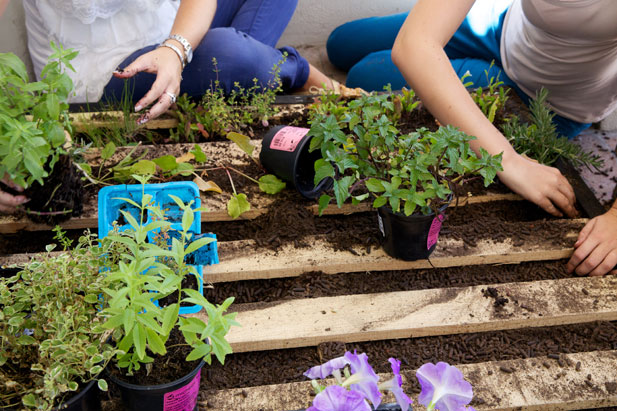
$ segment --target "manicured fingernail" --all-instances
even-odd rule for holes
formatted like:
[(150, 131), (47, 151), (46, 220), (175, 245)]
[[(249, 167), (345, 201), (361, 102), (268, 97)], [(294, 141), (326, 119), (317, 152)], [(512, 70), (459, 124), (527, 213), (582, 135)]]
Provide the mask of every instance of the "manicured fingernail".
[(134, 109), (135, 109), (135, 112), (138, 112), (142, 110), (143, 108), (143, 106), (139, 104), (137, 104)]
[(149, 120), (149, 116), (145, 115), (144, 115), (137, 120), (137, 124), (140, 125), (144, 124)]
[(17, 196), (16, 198), (19, 203), (20, 204), (24, 204), (30, 201), (30, 199), (24, 196)]

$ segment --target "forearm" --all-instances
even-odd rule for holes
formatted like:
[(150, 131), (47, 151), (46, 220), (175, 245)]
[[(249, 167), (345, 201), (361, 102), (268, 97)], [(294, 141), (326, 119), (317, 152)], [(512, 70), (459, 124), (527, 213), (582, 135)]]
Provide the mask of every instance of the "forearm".
[[(181, 2), (170, 34), (178, 34), (184, 37), (191, 45), (194, 50), (197, 47), (209, 29), (215, 14), (217, 5), (217, 0), (182, 0)], [(174, 40), (167, 40), (173, 42), (179, 47), (181, 47), (180, 43)]]
[(449, 7), (460, 9), (451, 12), (444, 22), (435, 23), (435, 11), (442, 6), (431, 2), (440, 0), (420, 0), (411, 12), (397, 37), (391, 57), (408, 83), (421, 99), (423, 103), (442, 124), (451, 124), (478, 139), (471, 142), (472, 147), (477, 153), (481, 146), (493, 155), (503, 152), (506, 157), (516, 153), (507, 140), (487, 118), (477, 106), (455, 72), (444, 50), (445, 45), (462, 20), (473, 3), (471, 0), (462, 1)]

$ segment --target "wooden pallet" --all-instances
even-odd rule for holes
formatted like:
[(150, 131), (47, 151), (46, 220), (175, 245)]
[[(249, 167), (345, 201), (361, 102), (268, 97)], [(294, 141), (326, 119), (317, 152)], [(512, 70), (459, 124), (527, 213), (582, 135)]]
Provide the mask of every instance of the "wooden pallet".
[[(251, 161), (245, 153), (232, 142), (212, 142), (199, 144), (209, 159), (221, 158), (223, 154), (230, 165), (234, 166), (245, 165)], [(230, 193), (215, 194), (209, 193), (201, 193), (202, 204), (206, 206), (209, 211), (201, 213), (202, 222), (227, 221), (233, 221), (227, 211), (227, 203), (230, 197)], [(84, 198), (84, 212), (82, 216), (74, 218), (60, 224), (64, 230), (94, 228), (98, 227), (97, 197)], [(25, 217), (18, 217), (6, 215), (0, 215), (0, 234), (16, 233), (20, 231), (47, 231), (54, 227), (45, 224), (33, 223)], [(257, 191), (249, 196), (249, 201), (252, 206), (250, 210), (242, 215), (238, 220), (245, 220), (254, 219), (268, 212), (268, 208), (278, 197)], [(461, 198), (458, 205), (463, 205), (493, 201), (518, 201), (523, 199), (515, 193), (491, 193), (490, 191), (483, 195)], [(324, 215), (337, 215), (368, 211), (372, 210), (370, 203), (365, 203), (357, 206), (349, 204), (339, 209), (336, 205), (331, 205), (324, 211)], [(314, 214), (318, 215), (318, 206), (315, 201), (309, 201), (304, 199), (291, 188), (287, 188), (289, 194), (295, 196), (299, 202), (305, 203), (307, 208)], [(87, 161), (95, 168), (100, 164), (100, 149), (91, 149), (85, 156)], [(193, 149), (194, 144), (171, 144), (166, 146), (173, 152), (185, 153)], [(129, 147), (118, 148), (118, 158), (133, 149)], [(258, 156), (261, 146), (259, 141), (253, 142), (256, 147), (254, 156)], [(150, 150), (153, 146), (143, 145), (139, 150)]]

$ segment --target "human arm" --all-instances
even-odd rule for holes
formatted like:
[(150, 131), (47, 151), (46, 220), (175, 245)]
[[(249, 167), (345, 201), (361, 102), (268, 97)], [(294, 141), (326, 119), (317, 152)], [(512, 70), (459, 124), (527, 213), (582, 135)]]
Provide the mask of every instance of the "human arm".
[(475, 0), (461, 0), (454, 2), (446, 0), (418, 0), (409, 14), (396, 39), (392, 52), (392, 59), (408, 83), (413, 88), (424, 104), (442, 124), (451, 124), (468, 134), (477, 137), (470, 144), (477, 153), (482, 147), (493, 155), (503, 153), (502, 164), (504, 170), (498, 173), (500, 180), (514, 191), (556, 216), (562, 216), (562, 211), (569, 216), (576, 216), (574, 205), (575, 197), (571, 186), (558, 170), (536, 163), (518, 154), (503, 135), (486, 117), (475, 103), (455, 72), (444, 50), (445, 46), (458, 28), (473, 5)]
[[(25, 196), (21, 195), (13, 195), (3, 191), (0, 185), (0, 213), (11, 213), (15, 212), (17, 207), (22, 204), (26, 203), (28, 200)], [(24, 189), (13, 183), (6, 177), (0, 180), (2, 183), (14, 190), (20, 192)]]
[(575, 251), (567, 264), (568, 273), (575, 272), (580, 275), (601, 276), (610, 272), (617, 274), (617, 227), (617, 200), (609, 211), (603, 214), (590, 220), (581, 231), (574, 246)]
[[(182, 64), (177, 54), (171, 49), (167, 47), (160, 47), (141, 56), (121, 71), (114, 72), (114, 76), (121, 78), (129, 78), (142, 71), (156, 74), (156, 79), (151, 88), (134, 106), (137, 113), (158, 99), (157, 103), (152, 106), (138, 121), (142, 123), (158, 116), (167, 110), (172, 104), (171, 98), (167, 93), (171, 93), (177, 96), (180, 91)], [(193, 49), (197, 47), (207, 32), (216, 12), (217, 0), (181, 0), (170, 34), (179, 34), (189, 42)], [(169, 39), (165, 42), (175, 45), (183, 54), (184, 49), (181, 43), (173, 39)]]

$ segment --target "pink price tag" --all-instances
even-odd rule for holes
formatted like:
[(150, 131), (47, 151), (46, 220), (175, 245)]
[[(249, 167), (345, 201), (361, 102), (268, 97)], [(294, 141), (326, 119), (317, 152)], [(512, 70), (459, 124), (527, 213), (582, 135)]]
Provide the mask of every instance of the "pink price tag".
[(272, 139), (270, 144), (270, 148), (274, 150), (293, 152), (296, 148), (298, 144), (304, 137), (308, 133), (309, 129), (308, 128), (304, 128), (289, 126), (282, 128), (276, 133)]
[(201, 370), (199, 370), (193, 380), (185, 386), (174, 391), (165, 394), (164, 397), (163, 411), (192, 411), (196, 406), (200, 383)]
[(445, 215), (439, 215), (434, 218), (431, 224), (427, 240), (427, 250), (437, 243), (438, 238), (442, 223), (445, 218)]

